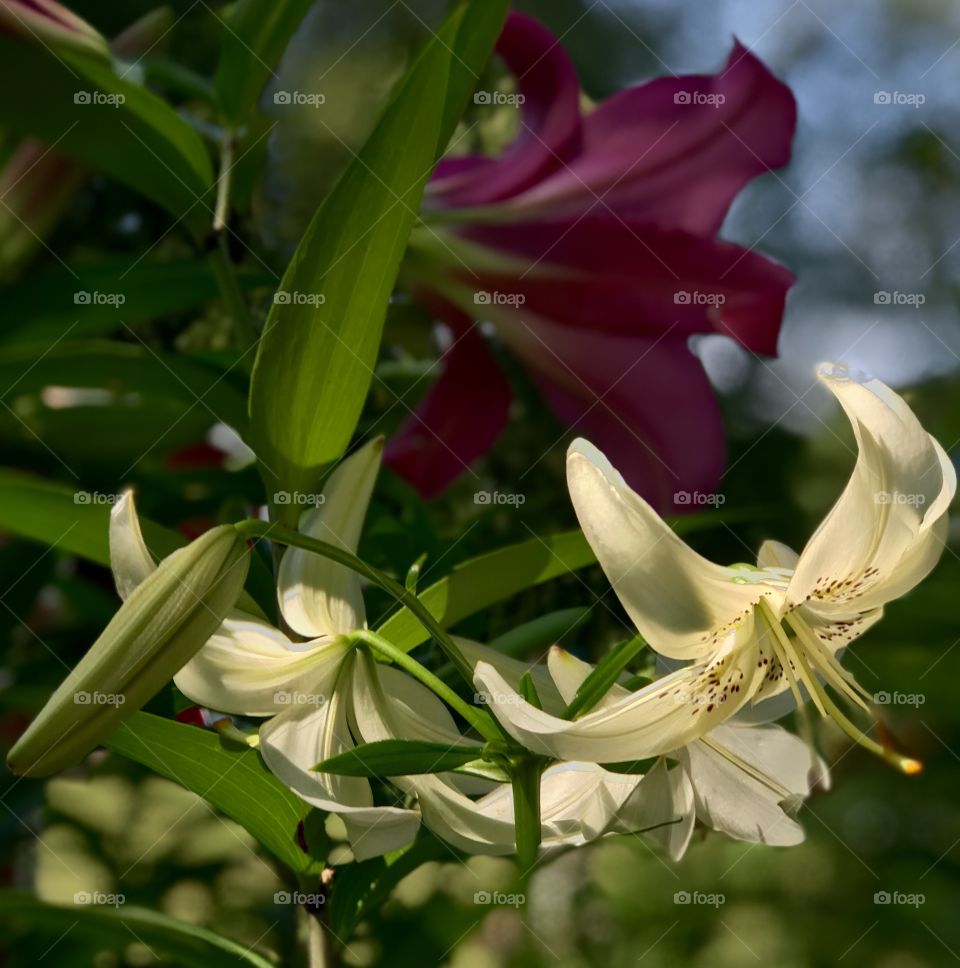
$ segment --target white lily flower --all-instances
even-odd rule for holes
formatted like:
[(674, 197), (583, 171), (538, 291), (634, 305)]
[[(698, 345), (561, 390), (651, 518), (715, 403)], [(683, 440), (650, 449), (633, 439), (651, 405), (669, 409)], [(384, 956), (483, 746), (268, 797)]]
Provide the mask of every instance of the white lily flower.
[[(696, 822), (736, 839), (776, 846), (792, 846), (804, 841), (804, 830), (789, 812), (810, 795), (815, 784), (826, 790), (829, 785), (829, 770), (820, 758), (812, 768), (809, 750), (801, 739), (779, 726), (731, 722), (717, 727), (702, 738), (668, 754), (677, 764), (669, 768), (666, 757), (659, 757), (618, 812), (613, 829), (624, 832), (646, 830), (676, 861), (681, 859), (689, 844)], [(549, 672), (567, 704), (594, 667), (555, 646), (548, 657)], [(630, 695), (622, 685), (614, 684), (598, 705), (608, 708)]]
[(689, 663), (648, 686), (568, 722), (525, 703), (492, 667), (478, 663), (475, 682), (491, 696), (492, 709), (511, 735), (532, 750), (559, 758), (606, 762), (647, 758), (683, 747), (718, 726), (739, 709), (790, 689), (799, 705), (804, 687), (822, 714), (829, 715), (856, 740), (911, 773), (920, 765), (868, 739), (839, 709), (823, 684), (870, 712), (869, 697), (840, 663), (837, 654), (881, 617), (884, 604), (906, 593), (928, 574), (940, 557), (947, 532), (947, 508), (956, 491), (956, 471), (940, 445), (926, 432), (904, 401), (879, 380), (858, 377), (841, 366), (822, 364), (817, 377), (836, 396), (852, 424), (859, 450), (856, 466), (842, 494), (799, 555), (777, 541), (764, 542), (755, 565), (719, 566), (699, 556), (629, 487), (601, 453), (584, 440), (574, 441), (568, 456), (568, 485), (583, 531), (620, 600), (641, 634), (662, 655)]
[[(285, 782), (288, 769), (265, 740), (276, 743), (301, 731), (316, 732), (328, 721), (331, 736), (329, 750), (313, 759), (309, 767), (335, 751), (336, 738), (344, 729), (344, 698), (338, 691), (350, 648), (343, 635), (365, 627), (366, 620), (359, 578), (346, 567), (292, 547), (285, 552), (278, 573), (278, 606), (286, 624), (308, 641), (296, 641), (260, 617), (234, 608), (199, 652), (173, 677), (178, 688), (197, 705), (236, 715), (273, 718), (261, 728), (261, 748), (267, 765)], [(375, 439), (344, 460), (328, 478), (321, 501), (301, 516), (300, 532), (355, 553), (380, 464), (382, 439)], [(375, 854), (401, 847), (415, 835), (420, 819), (415, 811), (373, 806), (370, 784), (364, 779), (338, 778), (324, 796), (306, 800), (343, 814), (351, 837), (364, 838), (368, 828), (377, 827), (379, 836), (364, 841)], [(130, 494), (113, 508), (110, 533), (111, 562), (119, 594), (126, 597), (156, 566), (144, 542)]]
[[(452, 773), (390, 778), (394, 785), (417, 798), (424, 824), (435, 834), (464, 852), (503, 855), (515, 852), (513, 792), (510, 784), (488, 782)], [(404, 672), (375, 662), (366, 654), (357, 660), (353, 693), (353, 719), (358, 741), (369, 743), (389, 739), (421, 740), (456, 747), (475, 743), (461, 735), (447, 707), (432, 692)], [(541, 782), (542, 847), (546, 848), (581, 844), (604, 834), (617, 817), (617, 812), (636, 787), (640, 777), (611, 773), (591, 763), (560, 763), (546, 769)], [(487, 661), (500, 663), (502, 656), (478, 644), (458, 639), (456, 644), (467, 656), (483, 655)], [(530, 669), (538, 686), (550, 695), (548, 671), (541, 667)], [(502, 667), (509, 677), (523, 675), (523, 663), (507, 659)], [(482, 744), (476, 743), (478, 758)], [(482, 793), (476, 800), (470, 795)]]

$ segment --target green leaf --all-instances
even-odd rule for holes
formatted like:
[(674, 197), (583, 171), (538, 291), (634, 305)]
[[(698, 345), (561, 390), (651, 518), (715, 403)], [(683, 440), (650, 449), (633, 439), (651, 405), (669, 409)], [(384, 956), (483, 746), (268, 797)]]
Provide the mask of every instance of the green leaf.
[(338, 867), (330, 895), (330, 926), (334, 935), (345, 940), (351, 938), (356, 927), (363, 918), (378, 908), (401, 880), (424, 863), (431, 861), (460, 860), (463, 855), (431, 834), (428, 830), (423, 829), (413, 843), (402, 849), (382, 857)]
[(354, 747), (318, 763), (313, 769), (320, 772), (338, 775), (370, 778), (447, 772), (477, 759), (480, 751), (476, 746), (452, 747), (448, 744), (409, 740), (384, 740)]
[(272, 0), (268, 3), (258, 0), (238, 0), (228, 15), (223, 33), (223, 46), (214, 84), (217, 101), (224, 116), (234, 124), (242, 121), (250, 113), (297, 27), (315, 0)]
[(297, 827), (312, 808), (282, 785), (264, 766), (258, 752), (252, 749), (228, 750), (215, 733), (139, 711), (109, 739), (108, 748), (146, 766), (197, 794), (249, 831), (256, 840), (294, 871), (305, 873), (315, 872), (322, 865), (303, 852), (296, 842)]
[[(90, 266), (72, 266), (70, 270), (60, 267), (38, 274), (5, 289), (0, 295), (1, 343), (30, 343), (45, 347), (62, 338), (76, 339), (106, 335), (139, 322), (165, 317), (196, 308), (221, 299), (217, 282), (206, 262), (198, 260), (131, 264), (131, 258), (106, 260)], [(272, 278), (266, 273), (239, 271), (238, 282), (244, 289), (273, 286)], [(123, 296), (122, 304), (102, 299), (104, 294)]]
[[(89, 492), (40, 479), (17, 470), (0, 468), (0, 531), (39, 541), (63, 553), (74, 554), (100, 565), (109, 566), (109, 545), (108, 534), (111, 504), (87, 501)], [(256, 597), (256, 602), (245, 593), (240, 600), (241, 607), (256, 614), (271, 614), (275, 595), (273, 580), (268, 567), (258, 556), (252, 556), (248, 583)], [(145, 542), (156, 559), (162, 558), (187, 543), (183, 535), (141, 516), (140, 522)]]
[(460, 62), (465, 59), (471, 73), (478, 76), (500, 31), (506, 4), (501, 0), (476, 1), (456, 8), (412, 65), (359, 156), (348, 166), (308, 226), (277, 290), (290, 296), (290, 302), (272, 304), (259, 346), (251, 383), (250, 408), (254, 447), (269, 478), (268, 490), (310, 491), (322, 470), (344, 452), (354, 432), (374, 370), (387, 306), (410, 231), (417, 217), (422, 193), (438, 155), (446, 145), (467, 93)]
[(519, 626), (489, 641), (488, 646), (505, 655), (516, 657), (523, 657), (557, 643), (562, 639), (574, 632), (589, 615), (592, 609), (588, 606), (579, 606), (547, 613)]
[(121, 77), (107, 59), (64, 49), (54, 51), (50, 47), (8, 36), (0, 36), (0, 85), (7, 92), (21, 91), (26, 78), (35, 78), (28, 95), (4, 97), (0, 113), (0, 123), (8, 133), (35, 136), (98, 171), (106, 173), (158, 203), (201, 235), (213, 220), (205, 200), (214, 183), (210, 159), (198, 134), (165, 102), (131, 80)]
[(601, 764), (602, 768), (610, 772), (628, 775), (643, 775), (647, 773), (657, 761), (658, 757), (655, 757), (642, 760), (625, 761)]
[(201, 968), (227, 968), (245, 965), (257, 968), (274, 968), (272, 963), (244, 945), (221, 936), (205, 928), (147, 909), (121, 904), (117, 906), (78, 904), (69, 907), (45, 903), (27, 894), (3, 888), (0, 892), (0, 921), (6, 925), (4, 935), (30, 934), (34, 939), (42, 937), (48, 952), (53, 950), (57, 938), (64, 939), (63, 954), (89, 944), (122, 951), (137, 939), (153, 951), (166, 955), (179, 965)]
[(0, 348), (0, 385), (6, 387), (3, 398), (39, 392), (46, 387), (88, 388), (105, 389), (119, 399), (127, 397), (145, 407), (148, 397), (180, 402), (183, 415), (193, 411), (209, 425), (221, 420), (243, 433), (246, 425), (245, 396), (222, 371), (182, 355), (160, 353), (143, 345), (104, 340), (76, 342), (62, 342), (41, 353), (33, 346), (14, 345)]
[(641, 636), (637, 635), (616, 645), (596, 666), (582, 683), (564, 713), (563, 718), (572, 720), (593, 708), (607, 693), (631, 660), (646, 647), (646, 642)]
[[(595, 558), (581, 531), (571, 531), (518, 543), (465, 562), (454, 569), (453, 573), (430, 586), (418, 597), (443, 626), (448, 627), (467, 616), (534, 586), (594, 563)], [(401, 609), (388, 618), (378, 630), (379, 634), (404, 650), (410, 650), (430, 637), (414, 616), (405, 609)]]
[[(111, 505), (99, 503), (78, 503), (78, 496), (86, 493), (60, 484), (48, 482), (19, 471), (0, 468), (0, 530), (38, 541), (62, 552), (76, 554), (99, 565), (109, 566), (108, 531)], [(161, 558), (186, 543), (186, 539), (176, 532), (141, 517), (141, 524), (145, 540), (152, 553)]]
[(528, 669), (522, 676), (519, 683), (519, 692), (525, 701), (537, 709), (543, 709), (542, 702), (538, 693), (530, 671)]

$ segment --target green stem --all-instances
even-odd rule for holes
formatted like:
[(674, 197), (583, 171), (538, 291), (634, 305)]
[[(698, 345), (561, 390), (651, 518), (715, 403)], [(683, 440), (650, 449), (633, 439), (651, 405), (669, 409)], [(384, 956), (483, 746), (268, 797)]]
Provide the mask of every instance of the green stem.
[(254, 345), (257, 339), (255, 328), (242, 291), (237, 280), (236, 273), (227, 248), (226, 234), (222, 232), (218, 235), (216, 247), (209, 252), (208, 260), (217, 281), (223, 301), (234, 327), (240, 348), (245, 350)]
[(385, 574), (344, 549), (307, 536), (287, 527), (254, 519), (235, 524), (236, 530), (245, 537), (262, 537), (278, 543), (312, 552), (343, 565), (382, 588), (413, 614), (436, 641), (460, 674), (464, 681), (473, 688), (473, 669), (435, 617), (417, 596)]
[(226, 228), (230, 212), (230, 198), (232, 182), (232, 169), (234, 164), (235, 136), (233, 131), (228, 131), (222, 141), (220, 164), (220, 173), (217, 182), (217, 189), (213, 225), (213, 232), (222, 233)]
[(541, 839), (540, 798), (542, 761), (538, 758), (524, 757), (516, 762), (512, 771), (512, 785), (514, 806), (516, 849), (521, 872), (519, 881), (524, 882), (531, 872), (537, 861)]
[(416, 660), (382, 637), (369, 630), (359, 630), (348, 634), (346, 638), (352, 642), (362, 642), (388, 660), (409, 673), (455, 710), (479, 733), (488, 741), (502, 742), (502, 735), (489, 714), (465, 701), (434, 674)]
[(216, 244), (210, 253), (210, 263), (217, 280), (223, 300), (234, 326), (241, 350), (246, 350), (257, 341), (256, 331), (243, 293), (239, 285), (228, 247), (227, 230), (231, 207), (232, 172), (235, 162), (235, 133), (231, 130), (224, 135), (221, 146), (220, 171), (216, 186), (216, 197), (212, 229)]

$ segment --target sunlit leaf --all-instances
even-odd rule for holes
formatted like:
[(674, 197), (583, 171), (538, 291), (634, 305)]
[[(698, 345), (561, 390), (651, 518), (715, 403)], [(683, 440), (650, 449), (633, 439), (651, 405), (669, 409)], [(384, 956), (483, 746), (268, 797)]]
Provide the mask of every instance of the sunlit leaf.
[(218, 734), (139, 711), (109, 739), (108, 748), (142, 764), (197, 794), (249, 831), (264, 847), (294, 870), (304, 872), (314, 871), (319, 864), (301, 850), (296, 840), (297, 827), (311, 809), (269, 773), (255, 749), (226, 749)]
[(224, 116), (232, 122), (242, 121), (251, 110), (278, 62), (291, 36), (315, 0), (271, 0), (270, 4), (257, 0), (239, 0), (226, 15), (221, 56), (215, 79), (215, 90), (217, 101)]
[(50, 46), (8, 36), (0, 36), (0, 84), (7, 92), (23, 91), (24, 79), (33, 78), (28, 94), (4, 97), (0, 110), (0, 124), (10, 133), (37, 136), (51, 146), (124, 183), (158, 203), (200, 235), (212, 221), (207, 198), (214, 182), (210, 158), (198, 134), (169, 105), (127, 76), (118, 74), (109, 60), (66, 49), (53, 50)]
[(255, 968), (272, 968), (272, 963), (246, 945), (235, 942), (203, 927), (176, 919), (164, 914), (117, 901), (114, 905), (79, 902), (69, 907), (46, 903), (24, 893), (4, 888), (0, 893), (0, 920), (5, 926), (5, 934), (14, 937), (23, 933), (45, 938), (44, 947), (56, 957), (55, 944), (61, 938), (64, 946), (61, 952), (68, 952), (86, 944), (108, 947), (122, 953), (133, 941), (139, 941), (157, 954), (163, 954), (179, 965), (201, 968), (227, 968), (246, 965)]
[(477, 77), (500, 31), (506, 5), (500, 0), (458, 6), (409, 69), (370, 138), (313, 217), (278, 287), (281, 301), (271, 306), (253, 373), (250, 401), (253, 442), (269, 482), (289, 491), (310, 491), (323, 468), (343, 453), (353, 433), (373, 374), (387, 305), (409, 232), (417, 217), (422, 192), (438, 156), (445, 147), (469, 90), (464, 70)]

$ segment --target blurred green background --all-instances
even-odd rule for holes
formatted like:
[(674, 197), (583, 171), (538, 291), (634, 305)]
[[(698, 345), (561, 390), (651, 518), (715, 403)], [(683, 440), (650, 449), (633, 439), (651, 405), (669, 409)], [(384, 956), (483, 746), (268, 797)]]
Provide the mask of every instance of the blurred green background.
[[(799, 547), (841, 488), (852, 465), (850, 433), (811, 376), (817, 359), (842, 359), (898, 386), (951, 455), (960, 439), (960, 338), (956, 289), (960, 251), (960, 9), (939, 0), (842, 5), (819, 1), (692, 0), (680, 6), (661, 0), (541, 0), (522, 4), (547, 22), (573, 55), (592, 98), (657, 74), (717, 70), (737, 36), (789, 83), (799, 100), (800, 120), (791, 167), (751, 185), (735, 204), (722, 235), (779, 259), (797, 273), (776, 362), (751, 359), (722, 337), (707, 337), (697, 346), (723, 399), (732, 454), (716, 526), (695, 538), (698, 549), (720, 561), (745, 560), (768, 535)], [(486, 859), (428, 865), (407, 879), (344, 954), (347, 965), (445, 964), (465, 968), (524, 966), (810, 965), (937, 966), (960, 960), (960, 713), (959, 536), (956, 532), (938, 570), (858, 643), (845, 660), (868, 690), (896, 697), (884, 710), (901, 744), (926, 763), (920, 777), (901, 777), (824, 726), (821, 738), (836, 787), (803, 810), (808, 841), (795, 849), (769, 849), (707, 836), (676, 866), (632, 836), (562, 855), (533, 878), (527, 911), (475, 902), (477, 892), (509, 888), (510, 864)], [(183, 790), (114, 755), (98, 754), (91, 765), (48, 782), (4, 778), (2, 882), (68, 904), (77, 892), (115, 893), (289, 958), (294, 919), (272, 900), (282, 881), (245, 832)], [(379, 105), (445, 2), (345, 4), (320, 0), (283, 59), (278, 86), (323, 76), (337, 110), (319, 127), (305, 113), (281, 118), (266, 144), (240, 231), (260, 257), (242, 256), (265, 308), (270, 284), (326, 188), (370, 128)], [(252, 470), (226, 474), (170, 459), (170, 454), (205, 437), (211, 414), (168, 400), (169, 386), (155, 386), (133, 402), (114, 392), (104, 401), (64, 407), (35, 390), (12, 387), (3, 395), (0, 429), (5, 464), (106, 495), (134, 484), (143, 514), (188, 529), (261, 499)], [(561, 475), (565, 439), (519, 369), (503, 357), (518, 393), (514, 421), (479, 471), (484, 483), (526, 496), (523, 506), (475, 506), (473, 479), (426, 507), (389, 474), (380, 483), (360, 555), (401, 575), (422, 552), (428, 552), (424, 583), (484, 550), (575, 525)], [(116, 606), (107, 572), (53, 549), (2, 536), (0, 730), (9, 746), (61, 677), (105, 624)], [(191, 259), (191, 249), (164, 213), (115, 184), (95, 177), (86, 181), (46, 243), (6, 272), (4, 343), (35, 327), (51, 345), (70, 321), (43, 301), (64, 280), (62, 267), (130, 266), (149, 248), (151, 262)], [(547, 610), (583, 603), (590, 612), (561, 644), (595, 658), (629, 631), (618, 604), (595, 568), (549, 584), (463, 624), (461, 632), (486, 640)], [(115, 941), (58, 922), (44, 931), (11, 917), (4, 964), (155, 965), (156, 955), (134, 932)], [(396, 427), (395, 395), (406, 393), (434, 358), (428, 319), (400, 299), (393, 308), (364, 426)], [(209, 307), (129, 320), (113, 338), (218, 358), (226, 352), (222, 309)], [(216, 57), (219, 25), (206, 6), (182, 2), (163, 56), (207, 74)], [(108, 36), (151, 5), (140, 1), (109, 9), (91, 1), (74, 5)], [(876, 103), (882, 91), (924, 95), (921, 106)], [(677, 904), (678, 891), (711, 895), (711, 904)], [(503, 140), (495, 120), (486, 119), (484, 138)], [(371, 619), (389, 605), (371, 593)]]

